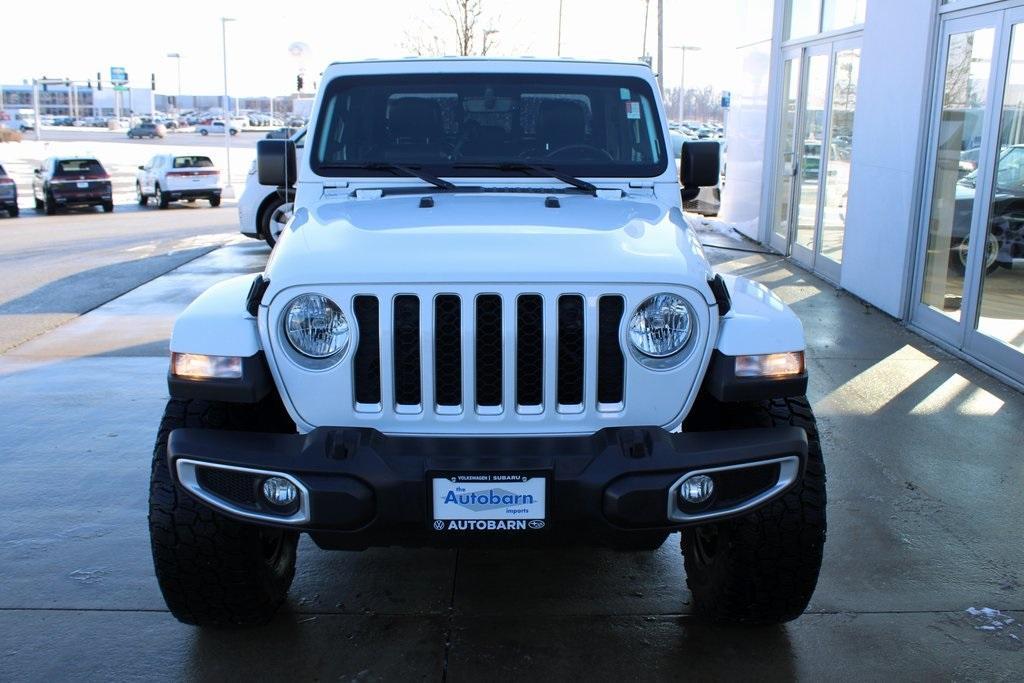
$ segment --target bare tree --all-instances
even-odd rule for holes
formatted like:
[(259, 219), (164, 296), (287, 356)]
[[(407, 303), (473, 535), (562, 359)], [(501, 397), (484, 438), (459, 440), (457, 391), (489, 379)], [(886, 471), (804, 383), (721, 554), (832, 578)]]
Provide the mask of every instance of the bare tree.
[[(488, 18), (484, 8), (484, 0), (442, 0), (434, 9), (439, 16), (441, 26), (435, 28), (423, 22), (416, 33), (407, 32), (402, 47), (417, 55), (432, 55), (453, 54), (461, 56), (486, 55), (494, 46), (493, 35), (499, 31), (493, 27), (498, 21), (498, 17)], [(440, 36), (451, 36), (451, 41)]]

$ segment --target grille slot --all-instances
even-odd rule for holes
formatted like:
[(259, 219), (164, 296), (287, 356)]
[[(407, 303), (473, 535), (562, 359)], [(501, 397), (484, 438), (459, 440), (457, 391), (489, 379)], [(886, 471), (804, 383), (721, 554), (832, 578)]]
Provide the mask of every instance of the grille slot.
[(461, 301), (457, 295), (439, 295), (435, 299), (434, 366), (435, 388), (435, 399), (438, 406), (459, 406), (462, 402), (462, 363), (461, 340)]
[(196, 482), (204, 489), (226, 500), (241, 506), (254, 508), (258, 507), (259, 501), (257, 493), (261, 477), (254, 474), (218, 468), (198, 466), (196, 470)]
[(522, 406), (539, 406), (543, 404), (543, 301), (540, 295), (523, 295), (518, 298), (517, 305), (516, 387), (517, 405)]
[(355, 400), (357, 404), (377, 405), (381, 404), (380, 353), (379, 318), (379, 300), (373, 296), (358, 296), (354, 298), (353, 308), (359, 332), (359, 343), (355, 351), (354, 364), (354, 390)]
[(399, 295), (394, 298), (394, 374), (395, 402), (399, 405), (419, 405), (421, 401), (421, 364), (419, 338), (419, 298), (414, 295)]
[(599, 301), (598, 319), (597, 380), (597, 400), (599, 404), (614, 405), (623, 402), (624, 386), (624, 357), (619, 341), (618, 333), (624, 310), (624, 299), (619, 296), (602, 296)]
[(502, 384), (503, 380), (502, 355), (503, 346), (502, 339), (502, 302), (500, 296), (491, 294), (478, 296), (476, 303), (476, 402), (479, 407), (499, 407), (502, 402)]
[(558, 343), (557, 396), (558, 404), (564, 406), (583, 406), (584, 347), (584, 327), (583, 298), (578, 295), (563, 295), (558, 299)]

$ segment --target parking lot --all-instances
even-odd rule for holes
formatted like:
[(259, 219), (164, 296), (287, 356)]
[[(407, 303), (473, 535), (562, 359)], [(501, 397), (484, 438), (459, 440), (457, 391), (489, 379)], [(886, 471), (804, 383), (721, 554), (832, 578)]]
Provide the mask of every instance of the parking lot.
[[(145, 516), (152, 441), (166, 399), (167, 341), (174, 318), (204, 288), (231, 275), (261, 271), (270, 251), (262, 243), (238, 237), (234, 206), (135, 209), (123, 188), (113, 215), (92, 211), (48, 217), (26, 210), (18, 220), (0, 219), (0, 255), (6, 286), (0, 300), (0, 437), (6, 522), (0, 530), (0, 680), (130, 679), (461, 680), (551, 678), (668, 680), (685, 678), (854, 679), (1017, 679), (1024, 666), (1024, 558), (1020, 550), (1023, 396), (924, 341), (879, 313), (777, 257), (708, 248), (720, 268), (762, 281), (794, 307), (807, 329), (812, 399), (821, 422), (829, 481), (829, 533), (822, 576), (807, 615), (782, 627), (751, 629), (715, 627), (692, 618), (676, 536), (655, 552), (634, 554), (580, 549), (537, 551), (376, 549), (362, 553), (327, 553), (302, 540), (298, 570), (287, 606), (268, 627), (234, 632), (195, 629), (179, 624), (167, 613), (153, 576)], [(149, 148), (103, 139), (124, 166)], [(738, 243), (708, 233), (706, 241), (733, 248)]]

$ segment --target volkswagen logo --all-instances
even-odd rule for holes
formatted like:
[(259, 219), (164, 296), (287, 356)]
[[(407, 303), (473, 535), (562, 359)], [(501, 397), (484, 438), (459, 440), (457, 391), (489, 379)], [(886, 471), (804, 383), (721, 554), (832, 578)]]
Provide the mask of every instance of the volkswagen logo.
[(527, 523), (531, 529), (540, 529), (544, 528), (545, 524), (544, 520), (540, 520), (534, 519), (536, 520), (531, 520)]
[(445, 525), (444, 521), (440, 520), (436, 520), (433, 524), (434, 529), (438, 531), (439, 531), (443, 530)]

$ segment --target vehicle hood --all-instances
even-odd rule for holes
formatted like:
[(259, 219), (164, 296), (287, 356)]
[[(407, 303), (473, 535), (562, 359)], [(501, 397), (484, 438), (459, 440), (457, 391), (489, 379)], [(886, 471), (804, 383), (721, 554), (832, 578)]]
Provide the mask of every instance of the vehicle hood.
[(424, 195), (403, 195), (364, 199), (349, 198), (298, 209), (266, 267), (272, 290), (323, 283), (528, 282), (610, 282), (683, 284), (704, 291), (711, 272), (695, 234), (678, 208), (666, 208), (646, 198), (605, 199), (586, 195), (558, 195), (558, 208), (547, 207), (545, 194), (436, 194), (432, 195), (433, 207), (423, 207)]

